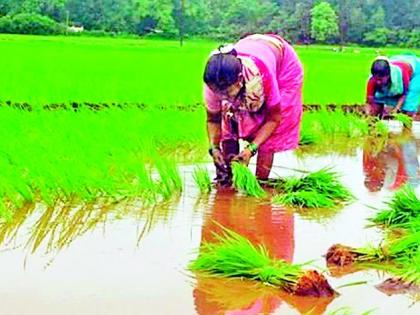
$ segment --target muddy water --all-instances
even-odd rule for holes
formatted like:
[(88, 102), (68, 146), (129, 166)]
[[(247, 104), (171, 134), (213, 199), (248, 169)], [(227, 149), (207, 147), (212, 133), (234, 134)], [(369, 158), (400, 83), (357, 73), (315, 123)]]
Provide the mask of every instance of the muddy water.
[(234, 280), (195, 278), (186, 271), (187, 263), (196, 256), (196, 251), (203, 240), (211, 240), (216, 221), (246, 236), (255, 243), (264, 243), (273, 256), (298, 263), (314, 260), (313, 265), (325, 270), (325, 264), (322, 256), (332, 244), (339, 243), (356, 246), (380, 242), (380, 231), (365, 228), (366, 220), (374, 211), (367, 206), (380, 207), (398, 186), (408, 182), (417, 186), (418, 174), (417, 141), (409, 137), (391, 139), (383, 150), (371, 150), (370, 144), (363, 150), (357, 150), (354, 156), (327, 155), (307, 156), (297, 159), (291, 152), (276, 156), (274, 173), (280, 176), (296, 174), (292, 169), (314, 171), (329, 165), (342, 174), (342, 181), (353, 193), (358, 200), (337, 213), (295, 212), (226, 191), (213, 192), (208, 196), (200, 196), (192, 181), (190, 167), (181, 167), (185, 185), (184, 194), (164, 206), (144, 209), (132, 204), (115, 207), (60, 207), (49, 209), (39, 205), (27, 205), (12, 223), (0, 227), (1, 296), (0, 313), (5, 314), (268, 314), (327, 314), (342, 307), (350, 307), (354, 315), (373, 309), (375, 314), (420, 314), (420, 308), (414, 293), (387, 296), (374, 287), (389, 277), (373, 271), (355, 273), (339, 278), (327, 277), (333, 287), (359, 282), (364, 283), (339, 289), (340, 295), (334, 299), (312, 299), (291, 297), (275, 289), (252, 282)]

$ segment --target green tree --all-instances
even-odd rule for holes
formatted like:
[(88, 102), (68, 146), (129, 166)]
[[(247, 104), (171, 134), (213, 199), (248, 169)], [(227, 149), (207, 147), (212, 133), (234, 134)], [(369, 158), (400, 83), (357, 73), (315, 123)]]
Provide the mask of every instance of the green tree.
[(299, 41), (300, 31), (297, 26), (298, 24), (295, 15), (289, 15), (286, 11), (282, 10), (278, 10), (277, 12), (271, 21), (269, 25), (269, 30), (278, 33), (286, 39), (292, 42), (296, 42)]
[(316, 40), (322, 42), (332, 39), (338, 35), (338, 30), (337, 17), (335, 12), (329, 3), (325, 2), (319, 2), (311, 11), (311, 18), (312, 16), (311, 25), (311, 36)]
[(139, 22), (135, 30), (139, 33), (146, 33), (152, 30), (163, 32), (165, 34), (173, 36), (179, 33), (176, 27), (174, 17), (173, 18), (174, 5), (173, 0), (137, 0), (136, 10), (139, 18)]
[(346, 41), (355, 42), (361, 42), (363, 38), (363, 34), (365, 33), (366, 29), (366, 17), (361, 7), (355, 7), (350, 10), (349, 19), (348, 30), (346, 38)]
[(313, 6), (314, 0), (306, 0), (304, 1), (300, 1), (296, 4), (295, 9), (293, 16), (296, 24), (297, 29), (299, 30), (298, 35), (298, 42), (309, 43), (311, 36), (311, 9)]
[(385, 46), (387, 43), (390, 36), (392, 36), (392, 31), (387, 28), (377, 28), (372, 31), (368, 32), (364, 35), (364, 42), (370, 45), (375, 46)]
[(372, 15), (368, 22), (368, 27), (372, 30), (376, 28), (384, 28), (386, 24), (385, 21), (385, 11), (382, 6), (378, 6)]
[(246, 33), (264, 31), (267, 29), (269, 24), (272, 19), (275, 12), (277, 12), (277, 8), (275, 4), (270, 1), (262, 0), (230, 0), (230, 4), (225, 13), (223, 23), (223, 31), (232, 36), (237, 36)]

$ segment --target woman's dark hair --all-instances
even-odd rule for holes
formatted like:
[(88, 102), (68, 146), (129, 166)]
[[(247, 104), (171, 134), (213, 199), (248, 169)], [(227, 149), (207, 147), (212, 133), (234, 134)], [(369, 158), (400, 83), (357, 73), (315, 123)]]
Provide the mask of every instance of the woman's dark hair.
[(373, 62), (371, 69), (371, 73), (372, 75), (382, 77), (390, 75), (390, 66), (388, 61), (383, 59), (378, 59)]
[(237, 82), (239, 75), (242, 70), (242, 64), (239, 58), (237, 58), (237, 53), (235, 49), (225, 53), (222, 50), (223, 46), (220, 46), (217, 53), (213, 54), (209, 59), (206, 65), (203, 78), (205, 83), (210, 86), (222, 91)]

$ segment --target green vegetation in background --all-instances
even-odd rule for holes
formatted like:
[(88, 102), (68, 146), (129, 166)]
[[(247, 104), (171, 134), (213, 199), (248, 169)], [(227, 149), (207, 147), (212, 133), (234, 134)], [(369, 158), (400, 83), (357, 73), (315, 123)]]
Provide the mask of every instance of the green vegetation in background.
[(59, 27), (60, 31), (76, 34), (71, 29), (67, 30), (64, 26), (70, 25), (83, 26), (83, 33), (112, 36), (119, 36), (128, 34), (151, 35), (157, 34), (169, 38), (196, 36), (202, 36), (216, 38), (237, 38), (245, 33), (254, 32), (280, 32), (284, 37), (293, 42), (309, 43), (318, 42), (343, 43), (355, 43), (382, 46), (387, 44), (414, 47), (420, 47), (420, 25), (418, 18), (419, 4), (417, 0), (392, 1), (386, 0), (360, 0), (356, 1), (344, 0), (326, 0), (322, 1), (304, 0), (236, 0), (232, 1), (218, 0), (207, 1), (203, 0), (106, 0), (98, 2), (98, 0), (0, 0), (0, 32), (33, 33), (52, 34)]
[[(32, 36), (0, 35), (0, 42), (2, 75), (0, 79), (0, 101), (27, 102), (33, 105), (76, 102), (111, 103), (128, 103), (143, 104), (154, 107), (159, 106), (175, 106), (190, 107), (203, 104), (202, 91), (202, 74), (208, 54), (220, 43), (198, 40), (188, 40), (182, 48), (178, 42), (168, 40), (103, 38), (53, 37)], [(369, 74), (370, 64), (377, 53), (374, 49), (363, 49), (349, 48), (342, 52), (333, 51), (333, 47), (309, 46), (297, 46), (297, 51), (304, 65), (305, 71), (304, 104), (364, 104), (365, 85)], [(384, 53), (400, 51), (387, 49)]]

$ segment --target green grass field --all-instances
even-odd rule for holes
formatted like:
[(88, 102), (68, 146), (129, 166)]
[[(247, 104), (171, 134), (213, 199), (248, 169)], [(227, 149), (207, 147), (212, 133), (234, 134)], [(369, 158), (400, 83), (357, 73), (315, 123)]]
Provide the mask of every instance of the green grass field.
[[(0, 78), (0, 101), (27, 102), (34, 104), (47, 104), (72, 101), (81, 102), (117, 102), (142, 103), (148, 105), (190, 105), (202, 103), (202, 74), (208, 53), (220, 43), (201, 40), (186, 41), (184, 47), (180, 47), (178, 42), (169, 40), (67, 37), (56, 37), (0, 35), (0, 49), (2, 56), (0, 63), (2, 71)], [(295, 47), (305, 67), (305, 79), (304, 100), (305, 104), (359, 104), (364, 102), (365, 83), (369, 73), (370, 62), (377, 54), (376, 49), (346, 48), (344, 52), (335, 52), (331, 46)], [(386, 50), (380, 53), (394, 53), (402, 50)]]

